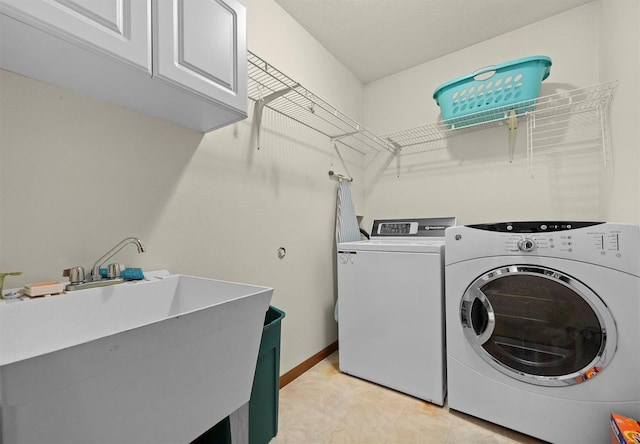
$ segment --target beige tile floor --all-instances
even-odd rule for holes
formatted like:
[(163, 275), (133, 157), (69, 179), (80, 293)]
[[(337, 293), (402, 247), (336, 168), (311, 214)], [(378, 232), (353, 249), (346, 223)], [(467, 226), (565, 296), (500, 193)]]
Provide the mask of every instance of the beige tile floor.
[(437, 406), (357, 378), (339, 372), (338, 353), (335, 352), (279, 391), (279, 432), (270, 444), (289, 443), (301, 444), (310, 443), (448, 443), (534, 444), (543, 442), (532, 438), (461, 413)]

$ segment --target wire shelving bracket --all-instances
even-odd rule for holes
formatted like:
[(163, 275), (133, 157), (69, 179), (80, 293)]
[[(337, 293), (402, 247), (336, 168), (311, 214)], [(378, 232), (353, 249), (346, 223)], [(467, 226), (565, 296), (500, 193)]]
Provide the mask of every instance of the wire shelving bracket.
[(331, 144), (339, 143), (363, 154), (377, 153), (387, 151), (397, 155), (396, 149), (384, 139), (380, 138), (346, 115), (250, 51), (248, 51), (248, 97), (257, 103), (254, 109), (254, 119), (258, 129), (257, 136), (259, 148), (260, 144), (259, 129), (261, 125), (263, 111), (264, 107), (286, 116), (303, 125), (324, 134), (330, 139)]

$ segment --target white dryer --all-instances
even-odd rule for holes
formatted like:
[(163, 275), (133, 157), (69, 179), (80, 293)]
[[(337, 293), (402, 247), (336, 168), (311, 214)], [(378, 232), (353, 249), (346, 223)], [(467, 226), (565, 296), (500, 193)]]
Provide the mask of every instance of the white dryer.
[(640, 417), (640, 232), (635, 225), (588, 222), (515, 222), (454, 227), (446, 231), (446, 310), (448, 393), (449, 407), (553, 443), (609, 443), (609, 418), (612, 412), (635, 418)]
[(339, 365), (342, 372), (356, 376), (439, 405), (443, 404), (446, 391), (444, 343), (444, 233), (446, 228), (455, 225), (456, 218), (430, 218), (426, 219), (374, 220), (370, 240), (338, 244), (338, 283)]

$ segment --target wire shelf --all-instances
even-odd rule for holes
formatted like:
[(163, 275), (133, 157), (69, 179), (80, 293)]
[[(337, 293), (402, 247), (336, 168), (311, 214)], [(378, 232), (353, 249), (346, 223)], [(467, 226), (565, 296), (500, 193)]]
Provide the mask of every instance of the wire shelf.
[(258, 128), (258, 142), (263, 109), (268, 108), (326, 136), (335, 144), (339, 143), (364, 154), (375, 154), (386, 151), (396, 155), (415, 153), (438, 146), (449, 137), (493, 126), (505, 126), (513, 116), (513, 109), (519, 118), (525, 118), (527, 122), (527, 159), (532, 173), (539, 168), (547, 169), (571, 164), (575, 160), (592, 161), (605, 169), (610, 160), (610, 134), (608, 118), (609, 107), (617, 86), (616, 81), (541, 97), (472, 114), (380, 136), (375, 135), (358, 123), (253, 53), (248, 50), (248, 97), (256, 102), (255, 114)]
[(600, 160), (606, 165), (609, 157), (609, 142), (608, 109), (617, 86), (617, 82), (613, 81), (594, 86), (558, 93), (497, 108), (446, 121), (441, 121), (423, 126), (387, 134), (381, 137), (402, 151), (409, 147), (418, 149), (420, 145), (428, 146), (433, 142), (444, 140), (452, 136), (498, 125), (503, 126), (507, 123), (512, 109), (528, 111), (516, 114), (527, 118), (528, 139), (528, 157), (530, 166), (534, 167), (534, 162), (538, 157), (538, 152), (546, 150), (557, 157), (562, 153), (566, 146), (570, 146), (574, 149), (582, 144), (587, 152), (595, 142), (599, 148)]
[(372, 133), (355, 121), (256, 55), (248, 50), (248, 97), (257, 103), (259, 120), (264, 107), (286, 116), (303, 125), (322, 133), (333, 141), (340, 143), (364, 154), (377, 153), (385, 150), (395, 154), (397, 149), (388, 142)]
[(444, 140), (450, 137), (475, 131), (479, 129), (502, 125), (508, 120), (511, 110), (515, 108), (519, 109), (530, 108), (535, 105), (535, 101), (529, 100), (472, 114), (444, 121), (440, 120), (434, 123), (418, 127), (387, 134), (381, 136), (390, 143), (398, 145), (400, 149), (412, 146), (427, 144), (437, 141)]
[(562, 168), (579, 166), (583, 169), (589, 164), (593, 170), (606, 169), (610, 161), (610, 145), (609, 108), (618, 83), (614, 81), (586, 88), (551, 95), (540, 99), (536, 111), (527, 116), (527, 157), (530, 171), (532, 175), (550, 174)]

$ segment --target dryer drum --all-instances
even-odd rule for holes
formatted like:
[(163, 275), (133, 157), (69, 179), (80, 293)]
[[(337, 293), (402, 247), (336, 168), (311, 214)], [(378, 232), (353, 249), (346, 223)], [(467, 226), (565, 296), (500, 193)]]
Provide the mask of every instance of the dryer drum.
[(577, 280), (559, 271), (544, 267), (515, 265), (491, 270), (474, 281), (466, 290), (460, 308), (463, 329), (469, 343), (484, 360), (503, 373), (520, 380), (539, 385), (558, 386), (575, 384), (590, 379), (595, 367), (600, 372), (611, 361), (617, 338), (613, 318), (605, 304), (592, 290)]

